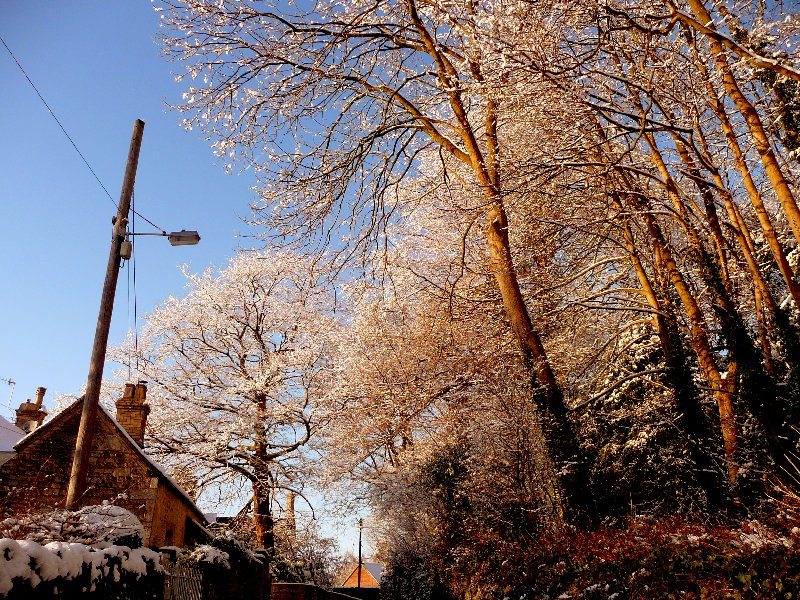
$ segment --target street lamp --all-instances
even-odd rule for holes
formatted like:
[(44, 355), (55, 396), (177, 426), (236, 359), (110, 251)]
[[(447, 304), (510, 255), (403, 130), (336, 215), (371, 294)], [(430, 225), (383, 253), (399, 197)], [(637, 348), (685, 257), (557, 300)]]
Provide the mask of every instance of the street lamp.
[(198, 244), (201, 238), (198, 232), (193, 230), (182, 230), (180, 231), (168, 233), (164, 231), (160, 232), (127, 232), (125, 236), (156, 236), (167, 237), (172, 246), (177, 246), (194, 245)]
[(178, 232), (173, 232), (168, 234), (164, 233), (168, 238), (169, 242), (172, 246), (197, 245), (201, 238), (197, 231), (182, 230)]
[[(129, 235), (138, 235), (127, 232), (128, 217), (143, 134), (144, 122), (140, 120), (135, 120), (117, 214), (113, 221), (113, 231), (106, 273), (101, 299), (98, 319), (83, 404), (66, 501), (66, 509), (75, 510), (86, 489), (86, 482), (91, 445), (96, 423), (100, 389), (104, 366), (113, 305), (121, 260), (130, 257), (130, 243), (127, 239)], [(200, 237), (196, 231), (183, 230), (179, 232), (153, 234), (166, 236), (172, 245), (191, 245), (199, 243)]]

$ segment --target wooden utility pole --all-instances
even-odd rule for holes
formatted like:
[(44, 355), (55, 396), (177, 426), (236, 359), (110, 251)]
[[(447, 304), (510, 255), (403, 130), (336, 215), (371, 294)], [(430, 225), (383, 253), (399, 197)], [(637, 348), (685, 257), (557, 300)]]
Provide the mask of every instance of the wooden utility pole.
[(357, 584), (357, 588), (361, 588), (361, 580), (362, 558), (362, 537), (363, 523), (363, 519), (359, 519), (359, 533), (358, 556)]
[(125, 238), (132, 195), (145, 122), (136, 119), (134, 125), (118, 209), (114, 222), (110, 251), (90, 364), (80, 423), (76, 443), (65, 508), (72, 510), (77, 508), (85, 492), (89, 460), (96, 422), (100, 391), (114, 300), (120, 265), (120, 247)]

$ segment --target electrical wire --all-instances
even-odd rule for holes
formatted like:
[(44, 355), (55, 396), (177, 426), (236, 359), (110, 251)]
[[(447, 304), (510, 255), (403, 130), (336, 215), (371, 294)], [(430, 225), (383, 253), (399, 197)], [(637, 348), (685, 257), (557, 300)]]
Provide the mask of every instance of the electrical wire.
[[(131, 299), (131, 273), (130, 262), (128, 262), (126, 271), (127, 279), (127, 292), (126, 294), (127, 306), (126, 317), (127, 315), (128, 333), (131, 329), (131, 317), (130, 313)], [(132, 361), (132, 356), (129, 349), (127, 360), (128, 381), (131, 381), (131, 377), (132, 371), (131, 367)], [(127, 338), (126, 343), (127, 345)]]
[[(133, 297), (133, 325), (134, 339), (133, 354), (129, 353), (128, 360), (128, 380), (132, 381), (132, 367), (135, 359), (135, 371), (138, 379), (139, 368), (138, 353), (138, 297), (136, 283), (137, 276), (136, 267), (135, 236), (131, 236), (131, 258), (128, 262), (127, 277), (128, 290), (127, 291), (127, 302), (128, 330), (131, 331), (131, 321), (130, 317), (131, 301), (131, 294)], [(132, 192), (131, 205), (134, 216), (131, 225), (135, 231), (135, 218), (137, 214), (134, 209), (135, 205), (135, 192)]]
[(132, 255), (133, 261), (133, 298), (134, 320), (134, 338), (135, 366), (135, 370), (138, 380), (139, 374), (139, 363), (138, 356), (139, 358), (138, 337), (138, 304), (137, 281), (137, 268), (136, 255), (135, 251)]
[[(66, 137), (112, 203), (117, 207), (117, 203), (113, 198), (101, 180), (75, 142), (69, 134), (53, 110), (43, 96), (3, 38), (0, 35), (0, 41), (40, 99)], [(133, 210), (132, 212), (163, 233), (167, 232), (142, 215)]]

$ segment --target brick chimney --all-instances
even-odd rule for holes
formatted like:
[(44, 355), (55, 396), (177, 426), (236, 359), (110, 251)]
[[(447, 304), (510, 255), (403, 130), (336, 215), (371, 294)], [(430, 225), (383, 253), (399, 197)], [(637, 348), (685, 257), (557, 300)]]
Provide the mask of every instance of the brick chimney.
[(150, 409), (146, 403), (147, 381), (141, 381), (136, 384), (129, 383), (125, 384), (124, 394), (116, 403), (116, 419), (131, 437), (140, 447), (144, 447), (144, 437), (147, 419)]
[(16, 418), (15, 425), (28, 433), (32, 431), (42, 423), (47, 413), (42, 407), (44, 396), (46, 392), (46, 388), (42, 387), (38, 387), (36, 391), (36, 399), (34, 403), (28, 400), (19, 407), (16, 411)]

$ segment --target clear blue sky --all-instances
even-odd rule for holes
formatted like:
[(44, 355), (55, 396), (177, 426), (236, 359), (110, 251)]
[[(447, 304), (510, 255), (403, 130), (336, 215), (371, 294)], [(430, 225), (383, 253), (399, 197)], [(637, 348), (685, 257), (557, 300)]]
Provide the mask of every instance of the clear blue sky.
[[(166, 109), (166, 101), (177, 101), (181, 90), (171, 74), (180, 67), (164, 60), (155, 41), (159, 19), (148, 1), (83, 0), (71, 2), (0, 0), (0, 33), (113, 197), (118, 200), (134, 119), (140, 118), (146, 122), (136, 184), (135, 200), (138, 211), (165, 230), (197, 229), (203, 238), (199, 246), (172, 248), (164, 238), (138, 238), (136, 251), (138, 313), (140, 317), (169, 295), (182, 293), (183, 281), (177, 266), (188, 262), (196, 272), (210, 264), (224, 265), (240, 243), (235, 234), (248, 232), (240, 217), (247, 217), (253, 178), (247, 175), (225, 175), (200, 133), (181, 130), (179, 114)], [(14, 404), (33, 396), (36, 386), (47, 387), (46, 405), (59, 393), (78, 393), (86, 380), (115, 208), (6, 51), (0, 45), (0, 120), (0, 347), (0, 378), (15, 380)], [(128, 269), (121, 271), (109, 343), (119, 343), (133, 324), (133, 303), (128, 301)], [(8, 417), (9, 386), (0, 380), (0, 413)], [(138, 231), (152, 230), (139, 220)]]

